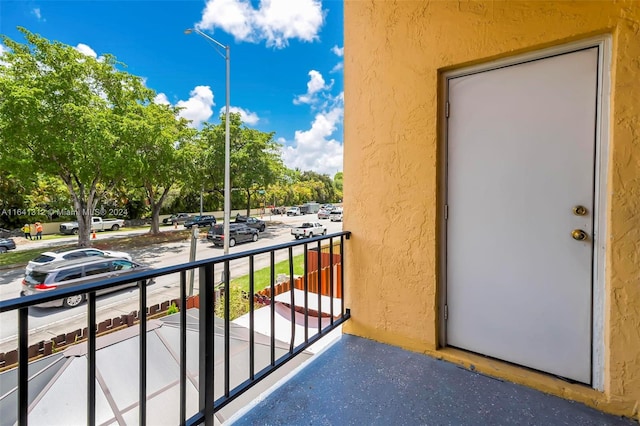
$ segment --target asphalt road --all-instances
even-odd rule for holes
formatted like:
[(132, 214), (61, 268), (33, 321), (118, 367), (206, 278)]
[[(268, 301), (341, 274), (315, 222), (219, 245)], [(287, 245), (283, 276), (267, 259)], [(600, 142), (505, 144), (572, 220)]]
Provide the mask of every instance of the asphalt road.
[[(30, 308), (29, 315), (30, 344), (86, 326), (86, 303), (72, 309), (56, 308)], [(189, 262), (190, 241), (182, 241), (157, 245), (130, 252), (135, 260), (157, 268)], [(229, 249), (231, 254), (276, 245), (294, 240), (290, 233), (290, 227), (298, 225), (305, 221), (316, 221), (315, 215), (297, 217), (273, 216), (273, 220), (257, 242), (241, 244)], [(131, 288), (99, 297), (97, 315), (99, 321), (129, 313), (137, 309), (139, 304), (137, 289)], [(158, 278), (155, 284), (148, 287), (148, 306), (179, 297), (179, 275), (171, 275)], [(17, 314), (12, 312), (0, 314), (0, 353), (15, 349), (17, 334)], [(19, 297), (24, 268), (0, 271), (0, 301)], [(211, 258), (222, 255), (224, 249), (214, 246), (205, 240), (198, 240), (196, 254), (196, 260)], [(231, 279), (249, 274), (248, 259), (239, 259), (231, 262), (230, 267)], [(254, 257), (255, 271), (269, 266), (269, 254)], [(322, 221), (329, 233), (342, 231), (342, 222)], [(276, 262), (287, 259), (288, 253), (284, 250), (276, 254)], [(198, 278), (196, 273), (194, 279), (194, 293), (198, 293)], [(302, 247), (297, 247), (294, 251), (294, 255), (304, 252)], [(134, 231), (118, 232), (129, 236)], [(51, 247), (43, 247), (44, 252)], [(100, 233), (99, 237), (107, 235)]]

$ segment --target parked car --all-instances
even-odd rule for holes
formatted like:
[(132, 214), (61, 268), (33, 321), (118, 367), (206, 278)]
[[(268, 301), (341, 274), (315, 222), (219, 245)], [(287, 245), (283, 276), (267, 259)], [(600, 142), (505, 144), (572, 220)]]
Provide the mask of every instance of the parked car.
[(44, 252), (32, 260), (27, 263), (26, 270), (27, 274), (37, 267), (46, 264), (74, 259), (78, 259), (97, 256), (106, 257), (112, 257), (123, 258), (131, 261), (132, 259), (131, 255), (125, 252), (101, 250), (94, 248), (71, 248)]
[[(258, 230), (241, 223), (231, 223), (229, 226), (229, 246), (232, 247), (239, 243), (251, 241), (256, 242), (258, 239)], [(213, 225), (208, 232), (207, 239), (213, 242), (214, 245), (219, 246), (224, 246), (224, 225)]]
[(301, 207), (291, 207), (287, 210), (286, 215), (289, 216), (297, 216), (302, 215), (304, 214), (300, 208)]
[(181, 224), (183, 223), (192, 217), (190, 214), (186, 213), (175, 213), (177, 214), (173, 214), (168, 218), (163, 219), (162, 223), (168, 225)]
[(282, 206), (278, 207), (273, 207), (272, 205), (271, 210), (271, 214), (286, 214), (287, 208)]
[(317, 216), (317, 217), (319, 220), (324, 219), (329, 219), (330, 214), (332, 210), (330, 210), (326, 208), (322, 208), (318, 211)]
[(200, 216), (195, 216), (189, 219), (184, 222), (184, 227), (188, 229), (195, 225), (201, 227), (210, 226), (216, 224), (216, 218), (212, 215), (204, 215)]
[(307, 223), (304, 223), (300, 226), (291, 229), (291, 233), (296, 239), (308, 237), (310, 238), (314, 236), (326, 235), (327, 231), (326, 227), (319, 223), (315, 222), (311, 222)]
[(5, 253), (9, 250), (12, 250), (16, 248), (16, 245), (14, 240), (10, 238), (0, 238), (0, 255), (1, 253)]
[(266, 224), (263, 220), (253, 217), (243, 216), (238, 214), (235, 219), (235, 223), (241, 223), (245, 224), (250, 227), (259, 230), (260, 232), (264, 232), (266, 228)]
[(334, 222), (343, 220), (343, 210), (342, 208), (338, 208), (330, 213), (329, 217), (330, 221)]
[[(124, 226), (124, 219), (104, 219), (100, 217), (92, 217), (91, 226), (91, 230), (100, 231), (110, 230), (115, 231), (119, 230), (120, 228)], [(77, 235), (79, 231), (79, 227), (78, 222), (66, 222), (59, 225), (59, 229), (62, 234), (73, 234)]]
[[(66, 288), (114, 277), (118, 277), (136, 272), (149, 271), (150, 267), (122, 258), (106, 258), (97, 257), (74, 259), (37, 266), (26, 275), (22, 282), (21, 296), (37, 294), (59, 288)], [(37, 306), (42, 307), (61, 306), (69, 308), (80, 305), (85, 300), (85, 294), (79, 294), (62, 299), (46, 302)], [(138, 282), (131, 282), (123, 285), (96, 292), (98, 295), (119, 290), (126, 287), (135, 286)], [(148, 284), (153, 284), (153, 279)]]

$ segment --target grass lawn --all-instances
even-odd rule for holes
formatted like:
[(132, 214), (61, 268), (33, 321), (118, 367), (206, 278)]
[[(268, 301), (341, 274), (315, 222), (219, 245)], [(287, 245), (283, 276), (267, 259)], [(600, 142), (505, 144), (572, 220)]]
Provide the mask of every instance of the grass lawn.
[[(254, 292), (257, 292), (271, 285), (270, 284), (271, 271), (270, 266), (259, 270), (254, 271)], [(302, 254), (293, 257), (294, 275), (302, 275), (304, 272), (304, 254)], [(238, 287), (247, 292), (249, 291), (249, 275), (245, 275), (231, 281), (230, 286)], [(275, 278), (280, 274), (285, 274), (289, 276), (289, 260), (285, 260), (275, 264)]]
[(23, 266), (40, 254), (45, 251), (67, 247), (72, 247), (76, 245), (72, 244), (70, 245), (65, 245), (57, 246), (54, 248), (46, 248), (48, 249), (39, 248), (17, 251), (10, 251), (1, 255), (0, 256), (0, 266)]

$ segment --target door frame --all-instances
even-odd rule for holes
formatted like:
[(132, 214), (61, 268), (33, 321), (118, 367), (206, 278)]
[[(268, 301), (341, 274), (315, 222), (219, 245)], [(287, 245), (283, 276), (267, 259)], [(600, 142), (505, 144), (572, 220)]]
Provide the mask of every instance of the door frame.
[(447, 347), (446, 309), (447, 295), (447, 230), (446, 213), (448, 194), (448, 118), (449, 80), (451, 79), (554, 56), (594, 47), (598, 47), (598, 63), (596, 107), (594, 191), (593, 267), (592, 300), (592, 386), (595, 390), (604, 391), (605, 341), (605, 275), (607, 195), (607, 176), (609, 153), (610, 81), (611, 69), (611, 36), (607, 34), (598, 36), (476, 65), (459, 68), (441, 73), (439, 77), (439, 100), (438, 105), (440, 130), (439, 157), (439, 188), (440, 195), (438, 205), (439, 246), (438, 315), (438, 339), (440, 347)]

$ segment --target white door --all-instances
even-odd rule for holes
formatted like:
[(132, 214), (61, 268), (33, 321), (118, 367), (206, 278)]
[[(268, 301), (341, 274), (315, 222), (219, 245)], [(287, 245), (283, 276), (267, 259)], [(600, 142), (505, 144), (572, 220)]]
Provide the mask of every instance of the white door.
[[(447, 151), (446, 298), (447, 310), (446, 333), (447, 344), (585, 383), (591, 383), (594, 192), (594, 184), (598, 49), (591, 48), (455, 78), (448, 79), (449, 104)], [(573, 211), (580, 205), (585, 211)]]

